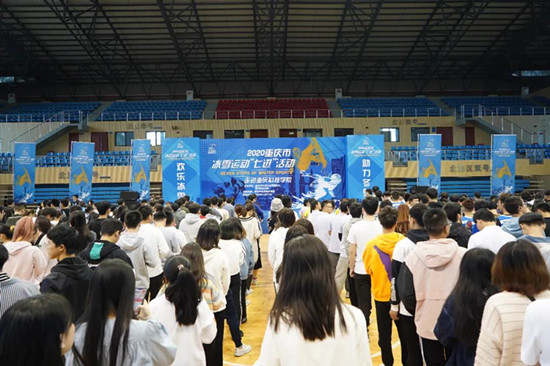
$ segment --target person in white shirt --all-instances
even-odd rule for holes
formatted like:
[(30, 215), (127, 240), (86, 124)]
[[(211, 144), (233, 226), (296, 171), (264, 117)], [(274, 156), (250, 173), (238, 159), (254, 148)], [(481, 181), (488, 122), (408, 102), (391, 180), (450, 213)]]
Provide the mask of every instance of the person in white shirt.
[[(340, 258), (342, 247), (341, 249), (342, 243), (343, 227), (351, 218), (348, 213), (348, 201), (343, 199), (340, 203), (339, 212), (338, 214), (330, 216), (329, 230), (330, 238), (328, 249), (329, 251), (329, 256), (334, 269), (336, 272), (337, 265)], [(346, 273), (344, 272), (339, 275), (344, 278), (345, 278)], [(337, 275), (335, 271), (335, 277)]]
[(321, 203), (321, 210), (319, 214), (310, 219), (313, 225), (315, 234), (328, 248), (330, 244), (330, 225), (332, 217), (331, 215), (333, 211), (334, 207), (334, 202), (327, 200)]
[(153, 209), (147, 205), (143, 205), (138, 208), (138, 212), (142, 215), (143, 220), (138, 234), (144, 238), (145, 245), (149, 246), (152, 252), (156, 253), (157, 265), (153, 267), (148, 267), (150, 282), (150, 286), (146, 298), (154, 299), (157, 295), (162, 285), (162, 280), (163, 278), (161, 261), (168, 257), (171, 253), (170, 249), (161, 231), (153, 226), (151, 222), (152, 222)]
[(213, 342), (217, 331), (215, 317), (202, 297), (201, 291), (193, 274), (190, 270), (190, 262), (182, 256), (174, 256), (167, 261), (164, 267), (164, 275), (165, 281), (168, 285), (163, 296), (159, 296), (150, 303), (151, 316), (163, 324), (171, 340), (177, 347), (176, 357), (172, 365), (206, 365), (206, 359), (203, 344), (209, 344)]
[[(280, 365), (294, 366), (303, 365), (329, 366), (336, 365), (355, 365), (368, 366), (372, 365), (365, 322), (361, 311), (342, 302), (336, 288), (334, 276), (331, 276), (330, 263), (326, 246), (317, 237), (307, 234), (294, 238), (288, 242), (284, 252), (281, 276), (281, 286), (271, 310), (259, 358), (255, 364), (259, 366)], [(310, 304), (307, 308), (304, 304)]]
[(550, 365), (550, 334), (547, 329), (550, 329), (550, 299), (540, 299), (529, 304), (525, 313), (521, 351), (521, 360), (526, 365)]
[(236, 239), (236, 233), (234, 225), (228, 220), (224, 220), (220, 225), (221, 235), (218, 247), (227, 254), (229, 260), (230, 282), (230, 288), (229, 292), (231, 293), (239, 321), (241, 320), (241, 311), (240, 296), (241, 290), (240, 267), (245, 263), (246, 251), (241, 241)]
[(505, 243), (517, 240), (514, 236), (506, 232), (500, 227), (496, 225), (496, 218), (488, 209), (479, 209), (474, 215), (474, 221), (477, 227), (480, 231), (471, 236), (468, 242), (468, 249), (476, 248), (477, 247), (486, 248), (492, 251), (496, 254)]
[(371, 292), (371, 279), (367, 272), (362, 259), (366, 244), (380, 234), (382, 234), (382, 227), (375, 215), (379, 207), (379, 202), (377, 198), (369, 197), (363, 200), (361, 204), (363, 208), (363, 220), (354, 224), (350, 229), (348, 240), (350, 244), (349, 258), (350, 264), (350, 276), (354, 278), (356, 292), (358, 305), (364, 315), (366, 321), (367, 327), (370, 323), (370, 315), (372, 307)]
[(253, 278), (257, 278), (257, 274), (259, 267), (260, 269), (259, 263), (261, 263), (260, 252), (260, 242), (259, 240), (262, 234), (262, 230), (260, 222), (256, 215), (256, 212), (253, 203), (249, 202), (244, 205), (243, 210), (239, 210), (240, 214), (238, 216), (240, 221), (246, 232), (247, 238), (250, 242), (253, 250), (254, 260), (255, 265), (253, 271)]
[(174, 223), (174, 216), (172, 212), (168, 210), (156, 212), (153, 216), (155, 226), (161, 231), (164, 236), (167, 243), (171, 251), (174, 255), (178, 255), (181, 251), (181, 249), (185, 244), (189, 243), (186, 238), (183, 232), (175, 228)]
[(288, 208), (283, 208), (278, 214), (278, 220), (274, 231), (270, 234), (268, 242), (268, 258), (273, 270), (273, 281), (277, 291), (277, 286), (276, 273), (282, 261), (285, 238), (288, 230), (295, 222), (295, 216), (293, 211)]

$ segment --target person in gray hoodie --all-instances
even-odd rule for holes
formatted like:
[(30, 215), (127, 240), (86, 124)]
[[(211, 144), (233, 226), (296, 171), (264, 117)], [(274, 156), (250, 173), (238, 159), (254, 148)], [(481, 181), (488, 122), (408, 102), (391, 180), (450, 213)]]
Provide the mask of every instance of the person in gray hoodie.
[(199, 212), (200, 206), (196, 203), (191, 203), (188, 208), (189, 212), (181, 222), (179, 228), (185, 235), (187, 242), (195, 242), (199, 229), (206, 220), (206, 218), (201, 218)]
[(144, 238), (138, 233), (141, 225), (142, 216), (137, 210), (133, 210), (126, 213), (124, 221), (125, 221), (125, 230), (121, 235), (118, 244), (131, 260), (133, 264), (134, 268), (136, 283), (136, 288), (143, 289), (148, 289), (150, 285), (148, 267), (153, 268), (159, 264), (159, 260), (158, 256), (151, 252), (151, 247), (144, 244)]
[(506, 232), (512, 235), (517, 238), (523, 235), (521, 227), (519, 223), (519, 218), (524, 212), (525, 207), (521, 198), (517, 196), (509, 196), (504, 202), (504, 207), (507, 212), (512, 216), (509, 220), (505, 221), (502, 225), (502, 229)]

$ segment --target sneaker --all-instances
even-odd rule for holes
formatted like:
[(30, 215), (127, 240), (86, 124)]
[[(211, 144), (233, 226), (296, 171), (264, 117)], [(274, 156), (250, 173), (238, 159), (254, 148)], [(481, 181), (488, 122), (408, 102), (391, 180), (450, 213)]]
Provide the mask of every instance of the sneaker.
[(246, 304), (247, 306), (251, 304), (251, 300), (247, 299), (246, 300)]
[(246, 354), (251, 352), (252, 348), (250, 345), (247, 345), (243, 343), (241, 346), (241, 347), (236, 348), (234, 353), (235, 357), (240, 357), (245, 355)]
[(258, 282), (257, 278), (253, 278), (252, 284), (255, 285), (259, 284), (258, 283)]
[(247, 296), (253, 293), (254, 292), (253, 289), (249, 289), (247, 290), (246, 291), (246, 296)]
[(241, 324), (243, 324), (247, 322), (247, 318), (245, 317), (241, 320)]

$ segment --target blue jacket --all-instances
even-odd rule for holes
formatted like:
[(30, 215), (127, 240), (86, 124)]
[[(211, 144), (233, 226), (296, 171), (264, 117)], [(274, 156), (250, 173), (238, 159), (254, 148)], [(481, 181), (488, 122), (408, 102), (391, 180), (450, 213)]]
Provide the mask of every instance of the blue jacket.
[(505, 221), (501, 226), (504, 231), (518, 238), (523, 235), (522, 229), (521, 228), (519, 224), (519, 217), (513, 217)]
[(252, 272), (254, 268), (255, 263), (254, 262), (254, 255), (251, 243), (247, 238), (243, 238), (241, 241), (245, 250), (245, 261), (240, 268), (240, 280), (246, 280)]

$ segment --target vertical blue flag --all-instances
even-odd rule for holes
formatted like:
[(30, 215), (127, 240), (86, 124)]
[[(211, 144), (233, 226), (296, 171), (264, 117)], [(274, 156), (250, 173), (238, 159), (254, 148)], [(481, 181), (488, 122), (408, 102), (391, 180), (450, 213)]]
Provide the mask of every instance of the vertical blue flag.
[(441, 146), (442, 138), (440, 134), (420, 134), (418, 137), (418, 173), (417, 186), (426, 186), (438, 189), (439, 190), (441, 179)]
[(199, 138), (164, 138), (162, 144), (162, 185), (163, 199), (167, 201), (172, 202), (181, 197), (189, 195), (193, 201), (198, 201), (200, 197), (201, 179), (200, 181)]
[(497, 135), (492, 135), (491, 142), (491, 195), (499, 195), (502, 193), (514, 193), (515, 189), (516, 159), (516, 135), (506, 135), (501, 134)]
[(151, 157), (151, 144), (150, 140), (132, 140), (132, 154), (131, 177), (131, 185), (130, 190), (134, 192), (140, 193), (139, 200), (149, 200), (150, 196), (150, 179)]
[(14, 176), (13, 195), (15, 203), (33, 203), (35, 194), (35, 173), (36, 151), (36, 143), (15, 143), (14, 160)]
[(346, 168), (347, 174), (347, 196), (351, 198), (363, 198), (365, 195), (365, 190), (377, 186), (382, 190), (385, 190), (384, 141), (384, 135), (355, 135), (353, 136), (347, 136), (347, 151)]
[(94, 143), (79, 142), (73, 141), (71, 147), (70, 179), (69, 192), (71, 196), (77, 195), (80, 200), (87, 201), (91, 199), (94, 155)]

